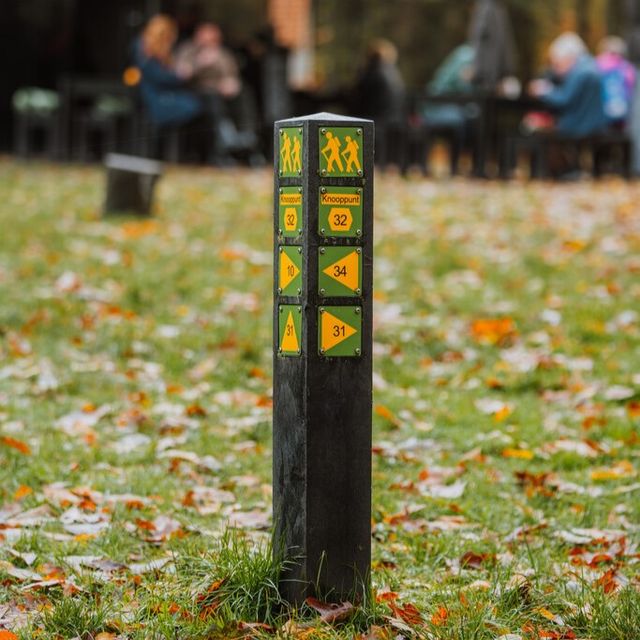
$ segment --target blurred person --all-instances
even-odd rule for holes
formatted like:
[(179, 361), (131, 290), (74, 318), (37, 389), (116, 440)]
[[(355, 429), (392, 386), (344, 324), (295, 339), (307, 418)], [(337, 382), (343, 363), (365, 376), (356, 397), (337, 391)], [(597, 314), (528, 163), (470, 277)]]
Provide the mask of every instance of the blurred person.
[(553, 73), (558, 80), (557, 85), (547, 79), (532, 80), (529, 87), (530, 94), (538, 98), (554, 115), (553, 130), (561, 134), (578, 137), (587, 136), (603, 130), (609, 125), (604, 110), (603, 88), (602, 79), (595, 61), (589, 54), (586, 45), (576, 33), (566, 32), (554, 40), (549, 49), (550, 60)]
[(197, 96), (185, 86), (183, 79), (173, 69), (172, 51), (177, 37), (177, 27), (175, 21), (167, 15), (159, 14), (151, 18), (144, 29), (141, 36), (134, 45), (134, 61), (141, 74), (139, 86), (142, 100), (152, 122), (159, 126), (181, 125), (190, 122), (202, 113), (202, 106)]
[(223, 46), (223, 40), (220, 28), (212, 23), (204, 23), (197, 27), (192, 39), (186, 41), (178, 47), (175, 57), (176, 68), (181, 77), (189, 79), (193, 87), (198, 91), (217, 94), (224, 98), (233, 98), (239, 94), (241, 87), (238, 66), (232, 53)]
[(203, 23), (196, 28), (193, 38), (181, 44), (176, 51), (176, 70), (181, 77), (189, 81), (190, 85), (198, 94), (203, 104), (214, 133), (213, 156), (209, 159), (215, 163), (229, 163), (232, 151), (247, 150), (255, 147), (257, 141), (254, 133), (244, 117), (245, 101), (241, 93), (242, 85), (240, 78), (238, 65), (233, 54), (223, 46), (223, 37), (219, 26), (213, 23)]
[(471, 21), (468, 40), (475, 53), (472, 81), (475, 86), (482, 90), (492, 92), (498, 90), (503, 82), (507, 79), (507, 86), (513, 85), (516, 80), (514, 76), (516, 68), (516, 50), (511, 23), (507, 9), (501, 0), (476, 0)]
[[(450, 94), (470, 94), (473, 89), (472, 81), (474, 70), (475, 51), (471, 45), (464, 44), (455, 48), (445, 59), (437, 69), (431, 81), (427, 84), (426, 91), (427, 96), (440, 96)], [(467, 107), (453, 103), (449, 104), (428, 104), (428, 99), (426, 104), (421, 111), (422, 120), (425, 124), (433, 129), (446, 128), (454, 130), (462, 137), (468, 120), (474, 115)]]
[(636, 79), (636, 71), (632, 64), (627, 60), (628, 47), (622, 38), (615, 36), (608, 36), (601, 41), (598, 48), (599, 54), (596, 61), (602, 76), (604, 96), (604, 108), (606, 116), (611, 124), (620, 127), (624, 127), (630, 114)]
[[(640, 73), (640, 2), (637, 0), (625, 0), (625, 21), (627, 26), (626, 39), (629, 49), (628, 53), (630, 62), (634, 65), (638, 73)], [(630, 112), (628, 125), (633, 148), (633, 172), (636, 176), (640, 176), (640, 82), (636, 81), (634, 96)]]
[(353, 113), (358, 116), (373, 119), (378, 125), (403, 124), (406, 116), (406, 92), (405, 85), (397, 65), (398, 53), (396, 48), (389, 40), (379, 39), (372, 42), (368, 48), (365, 64), (357, 79), (354, 87), (352, 103)]

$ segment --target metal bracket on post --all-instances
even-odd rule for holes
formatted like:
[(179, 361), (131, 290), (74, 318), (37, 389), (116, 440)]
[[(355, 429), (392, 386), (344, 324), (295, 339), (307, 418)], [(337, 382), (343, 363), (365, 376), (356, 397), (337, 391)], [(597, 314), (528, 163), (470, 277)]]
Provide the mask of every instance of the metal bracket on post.
[(357, 597), (369, 587), (371, 540), (372, 315), (374, 122), (321, 113), (275, 123), (274, 292), (273, 492), (274, 516), (274, 551), (286, 562), (280, 585), (283, 598), (297, 605), (314, 593), (334, 600)]

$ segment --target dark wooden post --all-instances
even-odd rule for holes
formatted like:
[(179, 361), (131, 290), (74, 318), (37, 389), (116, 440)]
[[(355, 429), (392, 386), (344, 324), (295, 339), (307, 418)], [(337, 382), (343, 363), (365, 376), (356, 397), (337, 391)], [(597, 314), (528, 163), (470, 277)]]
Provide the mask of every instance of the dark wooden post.
[(274, 365), (273, 466), (274, 548), (288, 562), (280, 583), (282, 595), (294, 604), (313, 594), (335, 600), (357, 597), (368, 587), (370, 569), (372, 354), (373, 180), (374, 127), (372, 122), (322, 113), (275, 123), (274, 292)]

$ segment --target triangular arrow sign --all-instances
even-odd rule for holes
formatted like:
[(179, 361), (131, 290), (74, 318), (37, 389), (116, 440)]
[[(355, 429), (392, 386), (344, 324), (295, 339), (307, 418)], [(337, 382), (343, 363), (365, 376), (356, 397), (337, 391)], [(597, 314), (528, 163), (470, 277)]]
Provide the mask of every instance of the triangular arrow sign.
[(356, 329), (327, 311), (322, 314), (322, 340), (321, 349), (326, 352), (333, 348), (356, 333)]
[(297, 352), (300, 350), (299, 343), (292, 312), (290, 311), (285, 325), (281, 345), (280, 345), (283, 352)]
[(287, 288), (289, 284), (293, 281), (300, 272), (299, 269), (284, 250), (280, 255), (280, 271), (279, 269), (280, 288), (283, 290)]
[(323, 270), (324, 273), (352, 291), (356, 291), (359, 287), (359, 256), (355, 250)]

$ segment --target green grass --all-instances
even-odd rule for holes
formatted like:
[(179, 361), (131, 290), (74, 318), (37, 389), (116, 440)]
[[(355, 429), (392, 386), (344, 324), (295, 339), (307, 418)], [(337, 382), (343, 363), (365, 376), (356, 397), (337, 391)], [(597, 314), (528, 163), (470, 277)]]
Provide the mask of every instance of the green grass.
[[(310, 606), (290, 610), (276, 592), (280, 566), (270, 551), (271, 241), (272, 180), (269, 172), (170, 169), (159, 184), (157, 215), (150, 221), (100, 216), (105, 177), (96, 169), (0, 163), (0, 628), (12, 629), (22, 639), (121, 638), (141, 640), (253, 637), (304, 638), (405, 638), (487, 640), (511, 633), (522, 638), (640, 639), (640, 573), (637, 555), (640, 519), (640, 261), (640, 187), (611, 181), (564, 186), (422, 181), (380, 175), (376, 181), (373, 590), (348, 621), (334, 626), (322, 624)], [(14, 527), (2, 523), (32, 508), (35, 520)], [(465, 483), (452, 498), (445, 487)]]

